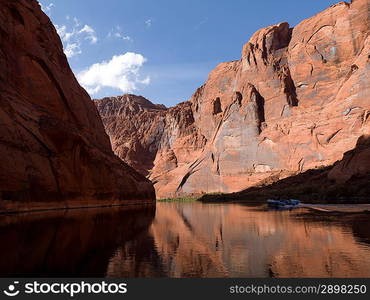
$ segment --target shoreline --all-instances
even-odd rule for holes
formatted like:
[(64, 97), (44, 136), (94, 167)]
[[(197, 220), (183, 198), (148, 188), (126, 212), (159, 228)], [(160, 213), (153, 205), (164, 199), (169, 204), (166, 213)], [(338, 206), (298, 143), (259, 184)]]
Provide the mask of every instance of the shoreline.
[(370, 214), (370, 204), (302, 204), (301, 208), (306, 208), (314, 212), (315, 213), (328, 215), (326, 214), (333, 214), (337, 215), (346, 214)]
[(124, 208), (137, 207), (142, 206), (143, 208), (146, 207), (155, 207), (156, 205), (156, 201), (146, 201), (141, 203), (137, 202), (126, 203), (116, 204), (97, 205), (85, 206), (71, 206), (44, 208), (29, 209), (21, 210), (10, 210), (8, 211), (0, 210), (0, 217), (3, 216), (16, 215), (36, 213), (62, 211), (81, 210), (85, 210), (103, 208), (119, 208), (117, 207)]
[[(303, 203), (292, 209), (306, 209), (313, 213), (318, 214), (330, 215), (353, 214), (365, 214), (370, 213), (370, 203), (332, 203)], [(158, 199), (157, 202), (160, 203), (191, 203), (214, 204), (233, 204), (265, 206), (266, 202), (265, 200), (258, 200), (250, 201), (246, 200), (242, 201), (233, 200), (219, 201), (204, 201), (200, 199), (203, 197), (180, 197), (176, 198)]]

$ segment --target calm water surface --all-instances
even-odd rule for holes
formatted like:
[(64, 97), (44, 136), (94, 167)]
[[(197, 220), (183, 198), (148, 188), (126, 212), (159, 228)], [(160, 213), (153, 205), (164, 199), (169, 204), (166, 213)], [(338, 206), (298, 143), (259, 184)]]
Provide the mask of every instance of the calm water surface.
[(336, 217), (316, 217), (304, 210), (284, 211), (268, 211), (261, 207), (234, 204), (158, 203), (156, 209), (149, 208), (142, 210), (113, 209), (85, 210), (21, 215), (15, 216), (0, 216), (0, 276), (43, 276), (66, 277), (84, 276), (97, 277), (105, 276), (110, 277), (370, 277), (370, 215), (356, 215)]

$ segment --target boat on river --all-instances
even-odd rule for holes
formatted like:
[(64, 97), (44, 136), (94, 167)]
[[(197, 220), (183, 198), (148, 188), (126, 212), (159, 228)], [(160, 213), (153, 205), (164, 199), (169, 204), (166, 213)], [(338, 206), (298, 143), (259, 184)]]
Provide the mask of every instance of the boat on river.
[(290, 209), (295, 208), (299, 206), (300, 202), (301, 201), (293, 199), (283, 200), (275, 200), (269, 199), (271, 200), (267, 200), (268, 207), (272, 208), (285, 209)]

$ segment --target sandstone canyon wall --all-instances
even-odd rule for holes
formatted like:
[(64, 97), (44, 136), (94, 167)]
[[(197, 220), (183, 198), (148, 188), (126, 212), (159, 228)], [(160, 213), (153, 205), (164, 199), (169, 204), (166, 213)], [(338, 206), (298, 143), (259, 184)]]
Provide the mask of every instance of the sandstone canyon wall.
[[(344, 153), (354, 148), (359, 138), (369, 134), (370, 96), (370, 22), (369, 18), (370, 0), (354, 0), (350, 3), (341, 2), (291, 28), (286, 22), (258, 30), (244, 46), (240, 60), (220, 64), (209, 75), (207, 82), (195, 92), (190, 100), (168, 109), (151, 103), (144, 98), (128, 95), (95, 101), (116, 154), (129, 164), (140, 169), (141, 173), (149, 177), (155, 185), (157, 195), (161, 198), (189, 194), (238, 191), (254, 185), (273, 176), (280, 178), (317, 168), (331, 165), (342, 158)], [(338, 164), (329, 176), (333, 180), (346, 180), (357, 172), (349, 171), (347, 164), (338, 171)], [(368, 157), (368, 149), (357, 164), (362, 173), (369, 172), (362, 163), (364, 157)], [(368, 144), (362, 142), (362, 148), (368, 148)]]
[(74, 76), (63, 53), (62, 44), (50, 20), (41, 10), (36, 0), (22, 0), (18, 1), (0, 0), (0, 165), (0, 211), (45, 209), (64, 207), (74, 207), (118, 204), (136, 202), (153, 202), (155, 196), (153, 187), (150, 181), (127, 165), (114, 155), (98, 113), (88, 94), (81, 88)]

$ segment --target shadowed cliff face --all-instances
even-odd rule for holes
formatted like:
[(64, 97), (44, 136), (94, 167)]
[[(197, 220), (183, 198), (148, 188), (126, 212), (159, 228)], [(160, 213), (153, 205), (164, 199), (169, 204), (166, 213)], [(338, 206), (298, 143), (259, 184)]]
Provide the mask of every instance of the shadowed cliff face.
[[(244, 46), (240, 60), (221, 64), (211, 72), (206, 83), (196, 91), (190, 100), (169, 109), (137, 104), (141, 108), (137, 110), (129, 109), (135, 96), (130, 95), (95, 101), (116, 153), (130, 165), (138, 166), (142, 163), (141, 172), (153, 180), (158, 196), (163, 198), (177, 195), (208, 192), (233, 192), (252, 186), (271, 177), (284, 177), (311, 169), (331, 165), (342, 158), (344, 152), (354, 148), (358, 138), (366, 133), (370, 114), (369, 55), (370, 51), (369, 22), (370, 0), (357, 0), (350, 3), (341, 2), (291, 28), (286, 22), (257, 31)], [(107, 108), (114, 104), (120, 107), (118, 115)]]
[(148, 208), (132, 209), (117, 208), (61, 211), (39, 214), (35, 213), (10, 216), (3, 216), (0, 221), (0, 239), (1, 243), (0, 256), (0, 277), (102, 277), (106, 276), (110, 258), (114, 256), (117, 247), (121, 246), (131, 239), (147, 230), (155, 215), (155, 207), (146, 207)]
[(25, 210), (66, 207), (106, 205), (134, 202), (141, 200), (153, 201), (155, 196), (153, 186), (146, 178), (118, 159), (112, 152), (110, 143), (96, 109), (87, 93), (80, 86), (73, 75), (63, 51), (62, 44), (51, 21), (41, 10), (37, 0), (23, 1), (0, 0), (0, 153), (1, 157), (0, 172), (0, 211), (17, 210)]

